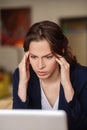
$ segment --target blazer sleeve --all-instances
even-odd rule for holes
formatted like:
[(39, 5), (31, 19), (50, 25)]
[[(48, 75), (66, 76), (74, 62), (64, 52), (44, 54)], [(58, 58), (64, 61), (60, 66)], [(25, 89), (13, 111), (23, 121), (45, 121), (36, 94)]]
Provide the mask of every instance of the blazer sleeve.
[[(74, 96), (71, 102), (68, 103), (68, 111), (69, 109), (68, 113), (69, 112), (68, 114), (69, 118), (72, 118), (70, 119), (73, 123), (73, 120), (75, 125), (76, 123), (76, 130), (83, 130), (81, 129), (87, 130), (87, 67), (83, 67), (81, 66), (77, 68), (72, 75), (72, 79), (70, 80), (72, 80), (72, 84), (75, 92)], [(74, 127), (73, 125), (72, 127)]]
[(13, 109), (27, 109), (28, 103), (28, 101), (24, 102), (22, 102), (18, 95), (18, 91), (19, 77), (19, 69), (17, 68), (13, 74), (13, 107), (12, 105)]

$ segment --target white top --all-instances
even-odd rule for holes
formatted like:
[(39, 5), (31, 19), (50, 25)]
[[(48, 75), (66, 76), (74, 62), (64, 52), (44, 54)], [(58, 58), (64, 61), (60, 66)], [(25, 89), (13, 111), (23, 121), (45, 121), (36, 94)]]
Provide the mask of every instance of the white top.
[[(41, 105), (42, 105), (42, 108), (43, 110), (58, 110), (58, 105), (59, 105), (59, 97), (57, 99), (53, 107), (50, 104), (47, 98), (47, 99), (43, 90), (42, 87), (41, 87)], [(41, 86), (41, 85), (40, 85)]]

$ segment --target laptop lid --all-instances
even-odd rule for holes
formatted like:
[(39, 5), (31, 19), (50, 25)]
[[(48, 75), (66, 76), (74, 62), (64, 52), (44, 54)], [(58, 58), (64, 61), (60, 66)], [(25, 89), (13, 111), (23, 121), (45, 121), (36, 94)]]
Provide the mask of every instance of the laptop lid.
[(0, 110), (0, 130), (67, 130), (67, 117), (65, 112), (60, 110), (58, 111), (36, 110)]

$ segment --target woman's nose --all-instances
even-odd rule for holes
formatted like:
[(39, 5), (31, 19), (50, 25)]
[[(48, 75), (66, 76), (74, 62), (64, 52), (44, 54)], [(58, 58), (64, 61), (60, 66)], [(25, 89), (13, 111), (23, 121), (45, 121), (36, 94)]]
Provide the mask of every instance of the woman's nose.
[(41, 69), (45, 67), (45, 63), (43, 59), (39, 59), (38, 62), (38, 68)]

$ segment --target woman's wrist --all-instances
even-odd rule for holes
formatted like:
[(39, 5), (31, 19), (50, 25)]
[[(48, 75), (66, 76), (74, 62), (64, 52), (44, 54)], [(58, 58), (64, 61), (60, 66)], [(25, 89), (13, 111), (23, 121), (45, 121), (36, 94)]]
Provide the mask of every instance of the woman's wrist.
[(68, 83), (64, 88), (65, 97), (67, 101), (68, 102), (69, 102), (73, 99), (74, 91), (73, 87), (72, 87), (71, 83)]
[(25, 84), (19, 83), (18, 91), (18, 95), (22, 101), (23, 102), (27, 101), (26, 100), (27, 94), (26, 96), (27, 92), (27, 84)]

